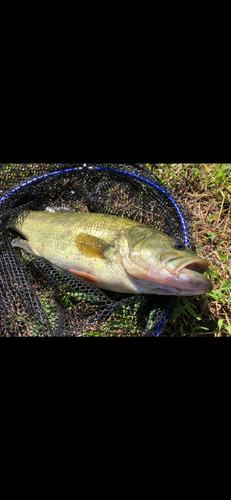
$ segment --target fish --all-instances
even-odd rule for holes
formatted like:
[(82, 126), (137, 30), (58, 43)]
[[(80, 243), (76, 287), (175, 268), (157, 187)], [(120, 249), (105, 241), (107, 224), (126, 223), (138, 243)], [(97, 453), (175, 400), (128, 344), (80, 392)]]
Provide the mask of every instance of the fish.
[(204, 274), (208, 268), (208, 263), (202, 258), (196, 254), (182, 242), (175, 239), (163, 232), (136, 221), (113, 215), (94, 213), (55, 213), (30, 211), (27, 215), (14, 221), (10, 227), (21, 235), (25, 239), (14, 239), (11, 244), (37, 256), (43, 257), (64, 271), (68, 271), (100, 289), (123, 293), (183, 296), (201, 295), (212, 291), (212, 283)]

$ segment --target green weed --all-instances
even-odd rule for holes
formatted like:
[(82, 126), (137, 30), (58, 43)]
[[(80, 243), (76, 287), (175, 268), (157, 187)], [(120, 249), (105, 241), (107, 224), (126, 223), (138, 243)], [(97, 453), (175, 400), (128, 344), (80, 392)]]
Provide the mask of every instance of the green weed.
[[(231, 262), (230, 258), (231, 246), (230, 223), (231, 215), (230, 211), (231, 203), (231, 164), (154, 164), (150, 163), (145, 165), (155, 173), (162, 182), (175, 187), (180, 186), (187, 176), (190, 180), (191, 197), (197, 202), (203, 196), (206, 207), (213, 203), (214, 208), (212, 213), (204, 211), (193, 224), (194, 234), (199, 236), (197, 255), (203, 254), (204, 245), (210, 245), (211, 255), (208, 259), (209, 263), (208, 275), (213, 282), (214, 288), (209, 295), (197, 297), (182, 297), (178, 298), (176, 306), (172, 312), (169, 324), (169, 332), (172, 323), (181, 336), (189, 335), (194, 336), (210, 333), (216, 336), (231, 335), (231, 314), (230, 310), (231, 300)], [(120, 327), (125, 334), (130, 328), (131, 334), (136, 335), (135, 318), (135, 312), (123, 311), (117, 315), (105, 329), (104, 334), (110, 336), (109, 329), (118, 331)], [(64, 299), (65, 307), (73, 307), (73, 299), (92, 300), (92, 297), (83, 297), (79, 295), (64, 292)], [(54, 311), (49, 305), (49, 297), (45, 296), (43, 307), (49, 317), (52, 325), (54, 325)], [(9, 176), (5, 181), (10, 183), (16, 164), (8, 164)], [(215, 311), (217, 321), (216, 326), (211, 327), (211, 310)], [(187, 204), (187, 190), (185, 199)]]

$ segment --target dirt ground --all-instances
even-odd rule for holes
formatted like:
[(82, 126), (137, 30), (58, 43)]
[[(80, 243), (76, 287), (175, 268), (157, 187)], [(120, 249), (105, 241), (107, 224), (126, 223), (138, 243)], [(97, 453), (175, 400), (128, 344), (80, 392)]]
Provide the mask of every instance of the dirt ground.
[[(193, 233), (195, 246), (196, 250), (202, 247), (200, 255), (209, 262), (210, 269), (217, 270), (221, 283), (211, 275), (210, 278), (213, 283), (214, 290), (218, 290), (223, 282), (231, 279), (231, 219), (230, 214), (231, 208), (230, 201), (227, 197), (222, 204), (208, 186), (203, 186), (199, 180), (194, 179), (192, 174), (188, 173), (181, 181), (177, 190), (185, 201), (189, 209), (194, 227)], [(208, 330), (198, 330), (198, 335), (216, 336), (219, 319), (224, 321), (231, 328), (231, 314), (227, 296), (222, 300), (213, 300), (209, 297), (193, 299), (192, 306), (201, 319), (199, 323), (197, 319), (190, 317), (191, 326), (200, 325)], [(169, 323), (163, 335), (172, 336), (176, 336), (183, 335), (188, 333), (187, 326), (180, 316), (175, 323)], [(217, 336), (230, 336), (227, 330), (223, 329)], [(227, 255), (227, 260), (221, 260), (221, 252), (225, 258)]]
[[(188, 169), (187, 174), (181, 178), (179, 185), (173, 180), (169, 182), (172, 188), (178, 192), (184, 200), (189, 209), (193, 225), (193, 236), (195, 246), (195, 250), (201, 249), (200, 254), (203, 258), (207, 260), (212, 273), (210, 276), (215, 291), (219, 290), (223, 283), (231, 279), (231, 203), (231, 191), (224, 199), (220, 189), (219, 198), (211, 187), (194, 176), (192, 170)], [(218, 328), (219, 322), (223, 322), (231, 328), (231, 317), (230, 304), (231, 292), (230, 289), (219, 297), (213, 296), (208, 296), (188, 298), (188, 302), (194, 311), (194, 317), (187, 312), (181, 315), (175, 320), (169, 321), (164, 331), (163, 336), (169, 337), (190, 336), (231, 336), (224, 327)], [(0, 183), (0, 197), (7, 187)], [(178, 172), (180, 177), (182, 165), (179, 165)], [(157, 177), (159, 172), (155, 170)], [(179, 306), (183, 304), (179, 301)], [(205, 164), (211, 166), (214, 164)]]

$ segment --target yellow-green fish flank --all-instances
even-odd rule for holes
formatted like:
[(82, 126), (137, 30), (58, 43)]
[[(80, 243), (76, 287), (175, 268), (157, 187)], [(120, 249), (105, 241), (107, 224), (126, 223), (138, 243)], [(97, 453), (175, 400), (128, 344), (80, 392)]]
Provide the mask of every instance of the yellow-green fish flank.
[(35, 255), (45, 258), (62, 269), (73, 273), (85, 279), (99, 288), (120, 292), (157, 294), (162, 295), (197, 295), (211, 291), (212, 287), (211, 283), (203, 274), (207, 268), (207, 263), (179, 242), (161, 232), (134, 221), (111, 215), (86, 213), (65, 213), (35, 212), (31, 211), (23, 220), (16, 221), (11, 227), (26, 239), (14, 239), (13, 245), (18, 246)]

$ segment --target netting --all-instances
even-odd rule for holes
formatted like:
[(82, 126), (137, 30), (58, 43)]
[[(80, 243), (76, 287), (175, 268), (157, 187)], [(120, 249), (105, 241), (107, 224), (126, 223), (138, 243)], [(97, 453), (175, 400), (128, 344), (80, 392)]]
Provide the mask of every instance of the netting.
[(188, 211), (180, 197), (169, 188), (162, 184), (154, 174), (142, 164), (0, 164), (0, 336), (157, 336), (162, 333), (175, 299), (168, 296), (121, 294), (97, 289), (85, 280), (60, 269), (45, 259), (27, 253), (11, 244), (17, 233), (8, 228), (14, 220), (27, 214), (29, 210), (46, 210), (80, 212), (93, 212), (117, 215), (143, 223), (160, 230), (180, 241), (184, 241), (187, 246), (191, 247), (191, 226)]

